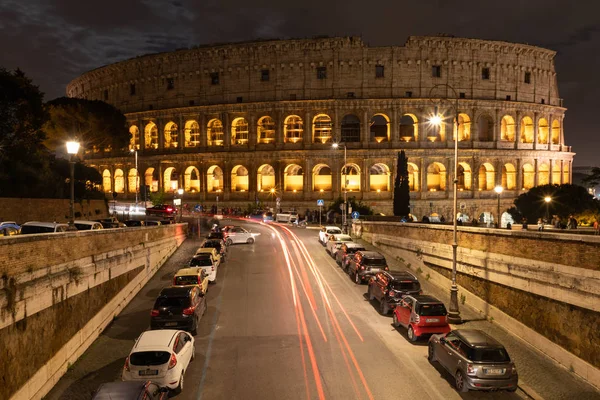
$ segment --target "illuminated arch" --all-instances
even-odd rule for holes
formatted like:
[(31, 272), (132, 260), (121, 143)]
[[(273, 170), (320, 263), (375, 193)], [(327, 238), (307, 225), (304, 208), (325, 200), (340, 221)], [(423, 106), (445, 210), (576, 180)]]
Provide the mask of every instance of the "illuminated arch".
[(231, 174), (231, 190), (234, 192), (244, 192), (249, 190), (249, 173), (247, 168), (242, 165), (237, 165), (233, 167)]
[(360, 142), (361, 130), (361, 125), (360, 120), (357, 116), (352, 114), (348, 114), (343, 117), (341, 123), (340, 129), (341, 135), (341, 142), (345, 143)]
[(428, 191), (446, 191), (446, 169), (444, 165), (438, 162), (432, 162), (427, 168), (427, 187)]
[(164, 170), (163, 175), (163, 192), (175, 192), (179, 188), (179, 184), (176, 169), (173, 167), (169, 167)]
[(534, 135), (534, 128), (533, 121), (530, 116), (526, 116), (521, 119), (520, 132), (520, 139), (521, 143), (533, 143)]
[(232, 122), (231, 137), (231, 143), (239, 145), (247, 144), (249, 140), (249, 129), (247, 119), (239, 117), (241, 118), (235, 118)]
[(317, 164), (313, 169), (312, 176), (313, 190), (318, 192), (331, 191), (332, 189), (332, 178), (331, 169), (328, 165), (324, 164)]
[(390, 170), (386, 164), (382, 163), (378, 163), (371, 166), (369, 172), (369, 187), (371, 191), (386, 191), (386, 192), (390, 190), (389, 184)]
[(523, 176), (523, 189), (530, 189), (534, 187), (535, 179), (535, 170), (534, 168), (531, 164), (527, 163), (522, 166)]
[(128, 173), (128, 192), (131, 193), (136, 193), (139, 189), (139, 181), (138, 172), (135, 168), (131, 168)]
[(269, 116), (264, 116), (259, 119), (258, 124), (258, 143), (275, 143), (275, 121)]
[(549, 165), (545, 163), (543, 163), (538, 166), (538, 186), (550, 184), (550, 174)]
[(511, 190), (516, 190), (516, 169), (514, 165), (510, 163), (507, 163), (502, 166), (502, 182), (501, 184), (504, 189)]
[(384, 142), (388, 142), (390, 139), (390, 121), (389, 117), (385, 114), (381, 113), (376, 113), (371, 119), (369, 124), (370, 128), (370, 141), (379, 143)]
[(197, 168), (193, 166), (190, 166), (185, 169), (184, 176), (184, 188), (185, 192), (190, 193), (200, 192), (200, 174)]
[(406, 142), (415, 141), (419, 141), (418, 132), (418, 120), (415, 114), (404, 114), (400, 120), (400, 125), (399, 134), (401, 139)]
[(290, 164), (285, 167), (284, 173), (284, 191), (299, 191), (303, 190), (303, 181), (304, 177), (303, 174), (303, 170), (301, 166), (296, 164)]
[(540, 144), (548, 144), (549, 142), (549, 126), (548, 121), (544, 118), (540, 118), (538, 122), (538, 132), (537, 143)]
[(140, 148), (140, 134), (139, 129), (136, 125), (132, 125), (129, 129), (129, 132), (131, 136), (130, 139), (129, 149), (132, 150), (139, 150)]
[(412, 163), (409, 162), (407, 166), (408, 171), (409, 183), (409, 187), (410, 191), (413, 191), (418, 192), (420, 189), (420, 179), (419, 168), (416, 164)]
[(457, 175), (458, 182), (457, 184), (457, 188), (459, 191), (464, 190), (471, 190), (472, 186), (472, 172), (471, 168), (469, 164), (465, 162), (461, 162), (458, 164)]
[(493, 190), (495, 186), (495, 170), (492, 164), (488, 163), (485, 163), (480, 166), (479, 171), (479, 183), (478, 190)]
[(148, 168), (145, 173), (144, 176), (144, 183), (145, 185), (150, 187), (150, 191), (153, 192), (158, 192), (159, 188), (159, 176), (158, 171), (154, 168)]
[(493, 141), (493, 129), (494, 123), (492, 118), (488, 115), (484, 114), (479, 117), (478, 122), (478, 140), (484, 142)]
[(164, 139), (164, 148), (166, 149), (173, 148), (177, 148), (178, 142), (178, 128), (177, 124), (171, 121), (166, 124), (163, 131)]
[(269, 191), (275, 187), (275, 173), (274, 169), (271, 165), (267, 164), (262, 164), (257, 170), (257, 189), (260, 193), (260, 191)]
[(570, 174), (569, 165), (566, 161), (563, 166), (563, 179), (562, 183), (564, 184), (568, 184), (571, 183), (570, 180)]
[(515, 122), (512, 116), (508, 115), (504, 115), (501, 121), (501, 131), (500, 140), (504, 141), (513, 142), (515, 141), (515, 135), (516, 131)]
[(464, 113), (460, 113), (458, 116), (458, 127), (454, 123), (453, 134), (453, 141), (456, 137), (456, 131), (458, 128), (458, 141), (465, 141), (470, 140), (471, 136), (471, 121), (468, 115)]
[(552, 123), (551, 138), (553, 146), (554, 145), (556, 145), (560, 143), (560, 123), (558, 120), (554, 120)]
[(321, 143), (323, 144), (332, 142), (332, 123), (331, 119), (328, 115), (324, 114), (320, 114), (315, 116), (313, 120), (313, 143)]
[(103, 180), (103, 191), (106, 193), (110, 193), (112, 190), (112, 179), (110, 170), (106, 169), (105, 169), (102, 174)]
[(341, 172), (341, 182), (340, 189), (343, 193), (343, 191), (361, 191), (361, 174), (359, 166), (355, 164), (349, 163), (342, 167)]
[(145, 137), (145, 149), (158, 149), (158, 128), (154, 122), (149, 122), (145, 127), (144, 131)]
[(285, 118), (284, 125), (284, 139), (285, 143), (294, 143), (301, 142), (303, 138), (303, 122), (302, 118), (296, 115), (291, 115)]
[(223, 188), (223, 170), (217, 165), (213, 165), (207, 169), (207, 192), (222, 192)]
[(224, 142), (223, 137), (224, 139), (223, 125), (221, 119), (213, 119), (208, 122), (207, 127), (207, 142), (208, 146), (223, 146)]
[(117, 169), (115, 170), (114, 181), (114, 192), (119, 193), (124, 193), (125, 189), (125, 183), (124, 174), (122, 169)]
[(200, 147), (200, 127), (197, 121), (193, 120), (189, 120), (185, 122), (184, 135), (184, 141), (185, 147)]

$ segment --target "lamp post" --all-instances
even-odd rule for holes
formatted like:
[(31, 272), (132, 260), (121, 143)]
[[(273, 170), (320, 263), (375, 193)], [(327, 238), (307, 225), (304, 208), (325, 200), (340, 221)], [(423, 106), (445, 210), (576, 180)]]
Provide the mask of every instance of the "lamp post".
[(133, 149), (129, 150), (133, 153), (134, 153), (135, 159), (135, 168), (136, 172), (135, 181), (135, 211), (137, 214), (138, 210), (138, 200), (139, 184), (139, 180), (138, 159), (138, 153), (137, 149)]
[[(347, 148), (345, 143), (343, 143), (344, 149), (344, 161), (343, 174), (344, 180), (343, 184), (344, 198), (344, 205), (342, 215), (342, 222), (343, 232), (347, 234), (347, 213), (348, 209), (347, 198), (347, 177), (346, 173), (347, 155)], [(332, 143), (332, 147), (336, 149), (339, 147), (340, 143)]]
[(270, 190), (271, 200), (272, 198), (273, 211), (276, 215), (277, 209), (276, 211), (275, 200), (275, 188), (271, 188)]
[[(454, 138), (454, 169), (453, 192), (453, 231), (452, 254), (452, 271), (451, 280), (450, 301), (449, 310), (447, 318), (449, 323), (457, 324), (462, 323), (458, 302), (458, 290), (456, 282), (457, 258), (457, 249), (458, 245), (457, 238), (457, 190), (458, 178), (457, 174), (458, 160), (458, 145), (459, 111), (458, 105), (459, 103), (459, 98), (458, 94), (454, 88), (447, 84), (439, 84), (432, 87), (429, 93), (429, 97), (431, 100), (433, 91), (437, 88), (441, 86), (451, 89), (454, 94), (455, 100), (454, 110), (456, 129), (456, 134)], [(437, 112), (436, 106), (436, 113), (430, 118), (430, 122), (434, 125), (440, 126), (442, 122), (442, 118)]]
[(549, 206), (552, 199), (550, 196), (546, 196), (544, 199), (544, 200), (546, 204), (546, 223), (548, 223), (550, 222), (549, 217)]
[(497, 219), (498, 217), (497, 223), (497, 227), (500, 228), (501, 228), (501, 224), (500, 207), (500, 198), (501, 194), (503, 191), (503, 187), (499, 185), (495, 187), (494, 190), (497, 194)]
[(67, 152), (70, 156), (70, 211), (69, 230), (76, 230), (74, 223), (74, 169), (75, 161), (74, 157), (78, 152), (80, 146), (79, 142), (73, 141), (66, 142)]
[(183, 188), (179, 188), (177, 191), (178, 195), (179, 195), (180, 205), (180, 213), (179, 222), (182, 222), (182, 216), (183, 204), (182, 197), (183, 199), (184, 190)]

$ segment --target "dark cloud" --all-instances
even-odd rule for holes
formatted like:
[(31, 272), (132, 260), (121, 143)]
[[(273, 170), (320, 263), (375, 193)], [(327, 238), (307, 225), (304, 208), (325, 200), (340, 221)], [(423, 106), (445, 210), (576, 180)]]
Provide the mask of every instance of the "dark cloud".
[(524, 43), (546, 47), (557, 51), (556, 65), (560, 92), (568, 109), (565, 127), (567, 141), (577, 153), (576, 164), (599, 164), (600, 141), (595, 139), (596, 125), (594, 105), (600, 94), (600, 58), (596, 56), (600, 43), (600, 3), (559, 0), (509, 0), (485, 3), (480, 0), (431, 0), (409, 1), (386, 0), (377, 2), (361, 0), (308, 0), (296, 2), (261, 0), (251, 2), (236, 0), (99, 0), (3, 0), (0, 4), (0, 50), (2, 66), (11, 69), (21, 67), (47, 94), (47, 99), (63, 95), (67, 82), (85, 71), (139, 55), (205, 44), (257, 39), (307, 37), (322, 35), (336, 36), (359, 35), (371, 46), (402, 45), (409, 35), (425, 35), (443, 33), (466, 37)]

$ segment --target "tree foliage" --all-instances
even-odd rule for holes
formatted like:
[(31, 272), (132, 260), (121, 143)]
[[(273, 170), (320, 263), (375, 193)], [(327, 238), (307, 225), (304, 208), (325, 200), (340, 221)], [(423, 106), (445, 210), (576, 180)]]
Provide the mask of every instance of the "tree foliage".
[(583, 183), (593, 187), (599, 185), (600, 183), (600, 167), (593, 167), (591, 170), (591, 174), (590, 174), (584, 178), (582, 180)]
[(393, 210), (395, 216), (408, 216), (410, 212), (410, 194), (408, 168), (408, 160), (403, 149), (398, 155), (397, 172), (394, 187)]
[[(353, 212), (356, 211), (361, 215), (373, 215), (373, 211), (368, 205), (357, 199), (354, 196), (347, 199), (348, 203), (348, 207), (351, 207)], [(342, 213), (340, 206), (344, 203), (343, 197), (338, 197), (334, 202), (329, 204), (326, 211), (332, 210), (337, 213)]]

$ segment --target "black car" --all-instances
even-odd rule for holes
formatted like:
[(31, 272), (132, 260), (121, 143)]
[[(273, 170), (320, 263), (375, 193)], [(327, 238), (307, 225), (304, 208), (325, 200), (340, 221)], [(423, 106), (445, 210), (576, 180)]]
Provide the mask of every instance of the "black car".
[(156, 205), (152, 207), (146, 208), (146, 215), (151, 216), (159, 216), (165, 218), (174, 218), (177, 214), (177, 209), (171, 205), (167, 205), (161, 204), (163, 205)]
[(418, 278), (409, 272), (403, 271), (380, 271), (369, 279), (367, 294), (370, 300), (377, 299), (380, 303), (380, 310), (381, 314), (386, 315), (389, 311), (394, 309), (399, 301), (406, 295), (414, 295), (422, 293)]
[(346, 264), (346, 271), (353, 279), (356, 284), (360, 284), (378, 272), (388, 270), (387, 262), (384, 256), (377, 252), (373, 251), (357, 251), (352, 257), (348, 257), (348, 261)]
[(336, 261), (338, 265), (342, 266), (342, 269), (346, 270), (346, 265), (348, 261), (357, 251), (366, 250), (361, 244), (353, 242), (345, 242), (347, 243), (342, 243), (339, 249), (335, 254)]
[(192, 335), (196, 335), (199, 322), (207, 308), (206, 300), (200, 287), (196, 286), (173, 286), (162, 289), (154, 304), (151, 314), (151, 329), (181, 329), (189, 331)]
[(210, 232), (207, 236), (206, 238), (209, 239), (218, 239), (225, 240), (226, 236), (226, 235), (224, 232), (220, 231), (218, 232)]
[(124, 223), (127, 227), (138, 227), (145, 226), (145, 225), (144, 221), (138, 220), (125, 220)]
[(226, 243), (221, 239), (207, 239), (202, 243), (200, 247), (203, 248), (214, 248), (218, 251), (221, 256), (221, 261), (224, 262), (226, 257), (227, 249)]
[(168, 388), (162, 388), (157, 384), (150, 381), (130, 381), (128, 382), (116, 382), (102, 383), (91, 400), (166, 400), (168, 397)]

